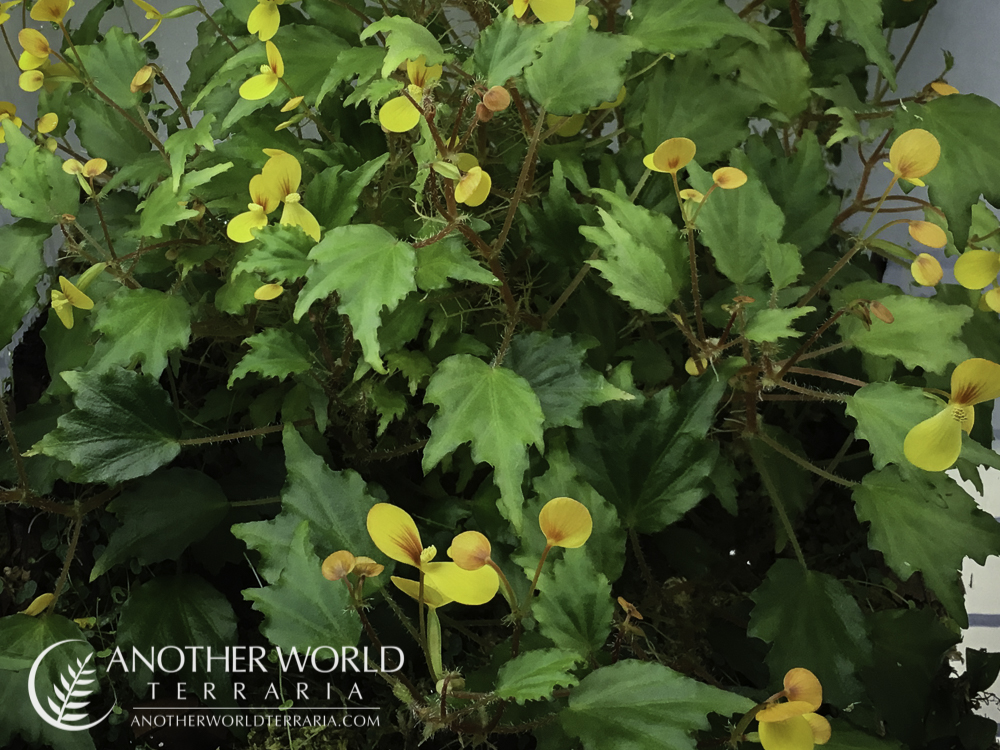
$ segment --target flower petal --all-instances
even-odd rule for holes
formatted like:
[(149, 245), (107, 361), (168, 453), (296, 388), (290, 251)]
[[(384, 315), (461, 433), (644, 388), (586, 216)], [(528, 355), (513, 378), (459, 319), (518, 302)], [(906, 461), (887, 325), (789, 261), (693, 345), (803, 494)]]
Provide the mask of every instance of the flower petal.
[(285, 204), (279, 224), (298, 226), (302, 228), (304, 232), (316, 242), (320, 241), (321, 231), (318, 221), (310, 211), (301, 205), (299, 193), (291, 193), (285, 197)]
[(251, 11), (247, 24), (248, 32), (252, 34), (258, 34), (258, 38), (262, 41), (270, 40), (278, 30), (280, 23), (280, 14), (276, 3), (271, 0), (259, 0), (258, 5)]
[(378, 503), (371, 508), (367, 517), (367, 530), (376, 546), (391, 559), (421, 568), (421, 554), (423, 547), (416, 525), (411, 516), (401, 508), (387, 503)]
[(581, 131), (586, 120), (587, 113), (578, 113), (567, 118), (563, 116), (548, 114), (546, 116), (546, 126), (550, 128), (561, 122), (556, 134), (561, 137), (572, 137), (576, 135)]
[(832, 732), (829, 721), (824, 717), (815, 713), (809, 713), (802, 716), (810, 725), (812, 731), (815, 744), (826, 744), (831, 737)]
[(724, 167), (717, 170), (713, 173), (713, 183), (722, 189), (735, 189), (744, 185), (747, 181), (747, 176), (742, 170), (732, 167)]
[(936, 248), (944, 247), (947, 243), (947, 236), (944, 230), (939, 226), (931, 222), (925, 221), (911, 221), (907, 223), (910, 236), (918, 242), (929, 247)]
[(788, 701), (793, 702), (804, 701), (812, 706), (812, 711), (818, 710), (822, 703), (822, 687), (817, 677), (809, 670), (805, 668), (793, 668), (788, 671), (783, 680), (783, 684), (785, 695)]
[(575, 0), (530, 0), (530, 7), (538, 19), (544, 23), (563, 21), (570, 21), (573, 17), (575, 9)]
[(529, 0), (513, 0), (513, 10), (515, 17), (519, 18), (523, 17), (526, 12), (529, 5)]
[(657, 171), (675, 174), (695, 157), (696, 149), (694, 142), (687, 138), (680, 137), (668, 139), (660, 144), (653, 153), (652, 168)]
[(258, 74), (249, 79), (240, 86), (239, 93), (241, 98), (252, 101), (263, 99), (272, 93), (278, 85), (278, 77), (272, 72)]
[(765, 750), (812, 750), (814, 743), (813, 735), (810, 723), (800, 715), (778, 722), (767, 722), (759, 724), (759, 738)]
[(61, 290), (67, 301), (74, 307), (85, 310), (89, 310), (94, 308), (94, 301), (78, 288), (74, 284), (64, 277), (60, 275), (59, 280)]
[(938, 260), (930, 254), (924, 253), (920, 253), (911, 265), (911, 272), (914, 279), (918, 284), (925, 286), (935, 286), (943, 279), (943, 270)]
[(988, 360), (980, 358), (972, 358), (959, 364), (952, 373), (951, 382), (951, 403), (960, 406), (966, 406), (994, 400), (1000, 396), (1000, 365)]
[(272, 283), (259, 286), (254, 293), (254, 298), (260, 301), (269, 301), (277, 298), (284, 292), (284, 288), (279, 284)]
[(52, 51), (45, 36), (40, 32), (34, 29), (24, 28), (18, 34), (18, 41), (24, 50), (34, 56), (46, 59)]
[(921, 185), (919, 180), (913, 179), (922, 177), (932, 171), (939, 161), (941, 152), (940, 144), (934, 135), (923, 129), (911, 129), (900, 135), (895, 141), (890, 149), (889, 162), (889, 168), (899, 177)]
[(406, 132), (416, 127), (420, 119), (420, 113), (410, 100), (403, 96), (392, 99), (382, 105), (378, 113), (378, 119), (383, 128), (390, 132), (399, 133)]
[(797, 700), (791, 701), (775, 703), (759, 711), (756, 715), (757, 720), (762, 723), (786, 721), (790, 718), (800, 716), (815, 710), (819, 706), (816, 706), (810, 701)]
[(467, 531), (455, 536), (446, 554), (463, 570), (476, 570), (483, 567), (491, 555), (491, 545), (488, 539), (478, 531)]
[(930, 84), (933, 91), (941, 96), (947, 96), (961, 93), (957, 88), (943, 81), (935, 81)]
[(287, 152), (268, 149), (270, 158), (263, 167), (262, 172), (266, 190), (275, 192), (282, 200), (292, 193), (297, 193), (301, 180), (301, 166), (297, 159)]
[(488, 196), (491, 188), (492, 182), (489, 174), (477, 166), (469, 170), (461, 179), (455, 189), (455, 200), (459, 203), (463, 203), (469, 206), (474, 207), (482, 204)]
[(583, 545), (591, 535), (593, 527), (591, 514), (583, 504), (571, 498), (559, 497), (551, 500), (543, 507), (539, 515), (540, 528), (545, 536), (547, 544), (567, 548), (577, 548)]
[(38, 0), (32, 7), (29, 15), (32, 20), (44, 22), (45, 21), (56, 23), (60, 23), (68, 10), (71, 7), (75, 4), (72, 0)]
[[(425, 582), (423, 596), (424, 603), (430, 608), (433, 609), (449, 604), (453, 601), (429, 585)], [(395, 586), (401, 591), (415, 600), (419, 600), (419, 581), (392, 576), (389, 578)]]
[(484, 604), (494, 598), (499, 589), (499, 577), (492, 567), (484, 567), (471, 571), (460, 568), (456, 563), (441, 562), (435, 563), (424, 563), (421, 568), (424, 572), (426, 582), (446, 597), (459, 603), (472, 606)]
[(968, 289), (982, 289), (995, 282), (1000, 271), (1000, 254), (989, 250), (967, 250), (958, 259), (955, 264), (954, 269), (956, 280), (964, 287)]
[(276, 45), (272, 42), (266, 40), (265, 47), (268, 61), (268, 65), (279, 79), (284, 75), (284, 66), (282, 57)]
[(340, 550), (328, 556), (323, 562), (321, 568), (323, 576), (329, 580), (336, 581), (346, 576), (354, 569), (356, 562), (355, 556), (347, 550)]
[(980, 299), (979, 308), (983, 310), (991, 310), (1000, 313), (1000, 288), (993, 288), (986, 292)]
[(961, 423), (955, 417), (952, 406), (948, 406), (934, 416), (918, 424), (909, 431), (904, 441), (904, 454), (912, 464), (926, 471), (943, 471), (951, 467), (958, 458), (961, 451)]
[(228, 222), (226, 229), (227, 236), (236, 243), (244, 243), (252, 241), (254, 237), (252, 233), (252, 229), (261, 229), (269, 223), (266, 215), (260, 206), (255, 203), (249, 205), (249, 210), (236, 216)]
[(69, 302), (61, 292), (54, 290), (52, 292), (52, 307), (62, 324), (68, 329), (74, 328), (74, 315), (72, 307)]

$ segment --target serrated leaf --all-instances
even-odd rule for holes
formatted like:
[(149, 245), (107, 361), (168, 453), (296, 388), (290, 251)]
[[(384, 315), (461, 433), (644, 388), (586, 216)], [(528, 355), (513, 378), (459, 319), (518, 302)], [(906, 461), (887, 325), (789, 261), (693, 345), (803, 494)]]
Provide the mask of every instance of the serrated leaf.
[(429, 30), (403, 15), (384, 17), (378, 21), (367, 26), (359, 37), (364, 41), (379, 32), (384, 34), (387, 51), (382, 68), (382, 77), (387, 78), (403, 63), (408, 60), (415, 60), (423, 54), (427, 66), (444, 62), (448, 57), (438, 41)]
[(597, 572), (589, 558), (582, 551), (568, 550), (562, 559), (554, 562), (550, 570), (542, 574), (538, 581), (538, 589), (541, 593), (535, 600), (531, 611), (538, 623), (540, 633), (559, 648), (573, 651), (586, 659), (601, 650), (610, 632), (614, 610), (609, 580), (602, 574)]
[(283, 328), (269, 328), (256, 335), (248, 337), (244, 342), (252, 348), (240, 361), (233, 370), (228, 383), (229, 389), (238, 380), (253, 371), (266, 378), (276, 377), (281, 381), (290, 375), (308, 371), (312, 365), (312, 357), (307, 343), (298, 334)]
[(429, 422), (431, 436), (424, 450), (422, 467), (426, 473), (461, 444), (471, 443), (473, 461), (489, 463), (495, 470), (494, 480), (501, 492), (500, 510), (519, 533), (522, 525), (521, 510), (523, 499), (521, 488), (522, 477), (528, 466), (528, 447), (535, 445), (542, 449), (544, 415), (538, 398), (527, 381), (510, 370), (500, 367), (491, 367), (472, 355), (457, 354), (442, 361), (427, 386), (425, 401), (437, 405), (439, 409)]
[(871, 663), (871, 644), (868, 638), (863, 615), (855, 599), (838, 580), (827, 574), (804, 569), (796, 560), (779, 559), (771, 567), (764, 582), (750, 596), (755, 603), (747, 633), (771, 644), (767, 659), (772, 683), (778, 683), (789, 669), (802, 666), (813, 672), (822, 683), (825, 700), (845, 706), (863, 696), (863, 689), (858, 679), (859, 672)]
[(865, 51), (869, 61), (876, 64), (890, 86), (895, 90), (895, 65), (889, 53), (887, 41), (883, 33), (882, 16), (882, 5), (880, 0), (811, 0), (805, 10), (808, 17), (805, 28), (806, 42), (809, 47), (813, 47), (829, 23), (839, 23), (842, 34), (848, 39), (860, 45)]
[[(595, 32), (590, 26), (586, 7), (578, 7), (572, 20), (539, 48), (539, 57), (525, 71), (525, 85), (530, 96), (550, 113), (558, 115), (572, 115), (616, 99), (624, 82), (624, 69), (635, 45), (627, 36)], [(592, 63), (596, 60), (602, 61), (598, 67)]]
[(461, 280), (494, 286), (499, 285), (499, 281), (492, 273), (471, 257), (466, 245), (461, 238), (452, 235), (418, 250), (415, 280), (418, 287), (425, 292), (448, 287), (448, 279)]
[[(71, 95), (69, 100), (75, 126), (75, 131), (85, 152), (93, 158), (105, 158), (110, 165), (133, 171), (134, 163), (147, 157), (153, 147), (151, 141), (137, 128), (93, 93), (86, 91), (79, 91)], [(158, 152), (154, 157), (166, 166)]]
[(757, 342), (774, 342), (782, 338), (793, 338), (802, 336), (804, 333), (791, 327), (795, 320), (814, 311), (815, 307), (807, 306), (802, 307), (782, 309), (763, 309), (754, 314), (747, 324), (745, 335), (748, 339)]
[(4, 248), (3, 264), (5, 272), (0, 274), (0, 341), (10, 342), (19, 328), (24, 317), (38, 302), (36, 287), (46, 269), (46, 264), (43, 259), (43, 244), (53, 231), (50, 226), (26, 220), (0, 226), (0, 247)]
[(763, 253), (765, 264), (775, 290), (780, 290), (793, 284), (804, 271), (798, 248), (794, 245), (789, 243), (780, 243), (776, 245), (765, 246)]
[(508, 80), (520, 76), (523, 70), (537, 58), (540, 46), (551, 39), (560, 28), (559, 24), (547, 23), (528, 25), (520, 23), (513, 15), (513, 8), (509, 8), (497, 16), (493, 23), (481, 32), (472, 55), (472, 61), (476, 74), (485, 80), (487, 87), (504, 86)]
[(695, 50), (713, 48), (723, 36), (737, 36), (759, 43), (764, 41), (759, 32), (724, 4), (716, 0), (683, 0), (667, 3), (656, 0), (636, 0), (630, 12), (630, 21), (626, 27), (626, 33), (640, 42), (645, 50), (656, 53), (667, 53), (678, 54)]
[(524, 653), (505, 663), (499, 672), (495, 692), (500, 698), (514, 700), (519, 703), (551, 697), (552, 690), (557, 687), (571, 687), (580, 681), (570, 673), (580, 659), (579, 654), (573, 650), (561, 649), (539, 649)]
[(101, 374), (68, 371), (62, 375), (73, 391), (75, 408), (60, 418), (57, 427), (32, 448), (32, 453), (37, 452), (71, 462), (75, 468), (73, 475), (76, 482), (115, 482), (147, 475), (173, 459), (179, 452), (180, 424), (167, 394), (149, 375), (118, 369)]
[(107, 546), (95, 562), (89, 578), (91, 582), (115, 565), (135, 557), (144, 565), (170, 559), (177, 559), (189, 545), (205, 537), (226, 514), (229, 506), (225, 495), (218, 483), (199, 470), (175, 468), (160, 471), (132, 485), (116, 498), (108, 509), (115, 513), (121, 525), (111, 533)]
[(304, 276), (312, 265), (308, 258), (309, 251), (315, 246), (315, 242), (297, 226), (272, 224), (253, 232), (256, 241), (245, 245), (244, 253), (234, 266), (231, 275), (234, 280), (241, 273), (261, 273), (266, 280), (282, 283), (295, 280)]
[(147, 63), (147, 56), (134, 35), (124, 33), (120, 27), (114, 25), (105, 35), (100, 43), (75, 47), (75, 53), (71, 58), (79, 55), (88, 74), (95, 86), (120, 107), (127, 111), (132, 110), (141, 101), (143, 93), (131, 91), (130, 85), (136, 72)]
[(338, 53), (318, 92), (315, 103), (318, 108), (326, 96), (339, 85), (356, 77), (360, 80), (366, 80), (377, 74), (381, 68), (385, 57), (386, 50), (379, 47), (353, 47)]
[(175, 191), (170, 181), (161, 183), (138, 208), (141, 212), (140, 225), (138, 231), (138, 236), (157, 238), (162, 237), (162, 231), (164, 227), (175, 225), (184, 220), (197, 217), (200, 211), (187, 207), (193, 191), (219, 174), (227, 171), (233, 166), (233, 162), (226, 162), (201, 170), (186, 172), (181, 179), (179, 190)]
[(961, 580), (963, 558), (969, 557), (982, 565), (989, 556), (1000, 554), (1000, 523), (979, 508), (975, 501), (954, 481), (942, 473), (925, 473), (906, 478), (897, 467), (891, 466), (867, 475), (853, 493), (856, 513), (862, 522), (870, 522), (869, 545), (883, 553), (889, 566), (905, 581), (916, 571), (922, 572), (925, 583), (931, 588), (961, 627), (968, 627)]
[(123, 289), (98, 307), (94, 328), (104, 334), (90, 361), (90, 371), (96, 373), (104, 372), (120, 365), (128, 367), (142, 361), (144, 373), (158, 379), (167, 365), (167, 352), (187, 347), (191, 332), (191, 306), (181, 297), (150, 289)]
[(171, 184), (175, 194), (179, 189), (187, 158), (195, 154), (198, 149), (203, 148), (208, 151), (215, 151), (214, 139), (210, 129), (216, 118), (213, 113), (208, 113), (203, 116), (193, 128), (184, 128), (177, 131), (168, 137), (164, 144), (164, 148), (170, 158), (171, 178)]
[(383, 308), (391, 312), (408, 293), (415, 290), (416, 255), (412, 246), (396, 239), (383, 228), (373, 225), (354, 225), (333, 229), (313, 248), (308, 257), (314, 264), (307, 272), (307, 282), (296, 303), (294, 317), (297, 322), (315, 301), (325, 298), (335, 292), (339, 294), (338, 312), (349, 317), (356, 338), (361, 344), (365, 360), (373, 369), (384, 375), (386, 371), (379, 355), (378, 329)]
[[(48, 646), (59, 641), (77, 639), (81, 637), (79, 628), (70, 620), (58, 614), (34, 617), (17, 613), (0, 619), (0, 640), (4, 645), (0, 655), (0, 671), (8, 670), (12, 671), (29, 670), (37, 656)], [(53, 659), (53, 684), (58, 674), (59, 666), (55, 666), (55, 662), (60, 660)], [(80, 643), (81, 653), (85, 643)]]
[(503, 364), (526, 380), (538, 398), (545, 417), (544, 428), (560, 426), (581, 427), (584, 408), (615, 400), (632, 400), (633, 396), (609, 384), (604, 377), (584, 363), (588, 347), (576, 342), (569, 336), (556, 337), (548, 332), (532, 332), (514, 337)]
[(801, 54), (785, 36), (768, 29), (768, 43), (755, 45), (746, 44), (734, 53), (732, 61), (740, 71), (740, 83), (758, 92), (767, 103), (776, 110), (776, 119), (781, 122), (789, 122), (809, 105), (811, 94), (809, 89), (810, 75), (809, 66)]
[(752, 709), (754, 701), (696, 681), (658, 663), (628, 660), (600, 668), (585, 677), (570, 695), (568, 707), (561, 714), (562, 727), (570, 734), (581, 739), (585, 750), (696, 750), (695, 733), (710, 729), (708, 714), (716, 713), (726, 717)]
[(335, 166), (327, 168), (311, 179), (306, 196), (305, 205), (320, 221), (322, 226), (327, 229), (346, 225), (356, 212), (358, 199), (364, 189), (383, 166), (388, 158), (389, 154), (384, 154), (351, 171), (344, 171), (342, 166)]
[(74, 178), (62, 171), (62, 160), (42, 148), (36, 146), (8, 117), (0, 123), (3, 129), (7, 150), (0, 168), (0, 202), (13, 216), (38, 221), (50, 225), (59, 223), (63, 214), (76, 214), (79, 207), (79, 187)]

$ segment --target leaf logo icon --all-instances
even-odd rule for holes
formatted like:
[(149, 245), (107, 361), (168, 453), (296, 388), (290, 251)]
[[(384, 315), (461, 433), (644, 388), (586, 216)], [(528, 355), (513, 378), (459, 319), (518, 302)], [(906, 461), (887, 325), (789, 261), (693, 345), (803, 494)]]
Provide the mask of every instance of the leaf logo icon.
[(94, 652), (89, 653), (85, 659), (76, 659), (75, 667), (72, 662), (59, 675), (59, 685), (54, 684), (50, 687), (58, 701), (47, 695), (46, 699), (48, 710), (43, 706), (38, 693), (37, 685), (38, 671), (45, 657), (56, 648), (66, 643), (87, 642), (80, 639), (69, 639), (52, 644), (40, 653), (33, 663), (30, 671), (28, 684), (30, 701), (35, 711), (45, 722), (59, 729), (70, 731), (84, 731), (100, 723), (111, 714), (113, 707), (102, 717), (96, 721), (84, 724), (77, 723), (89, 718), (87, 713), (82, 712), (88, 705), (90, 701), (84, 699), (96, 690), (96, 670), (90, 665)]

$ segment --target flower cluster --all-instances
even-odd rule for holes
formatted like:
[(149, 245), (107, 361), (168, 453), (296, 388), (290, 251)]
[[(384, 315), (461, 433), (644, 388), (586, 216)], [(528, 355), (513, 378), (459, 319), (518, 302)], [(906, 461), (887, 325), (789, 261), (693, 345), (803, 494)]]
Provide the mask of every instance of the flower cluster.
[(320, 238), (320, 225), (312, 213), (301, 204), (301, 197), (298, 191), (301, 181), (301, 166), (295, 157), (279, 149), (264, 149), (265, 153), (270, 157), (259, 174), (251, 178), (249, 186), (251, 200), (247, 211), (234, 217), (227, 226), (227, 234), (234, 242), (245, 243), (254, 239), (252, 230), (264, 228), (268, 223), (267, 216), (277, 208), (280, 203), (284, 203), (280, 224), (299, 226), (309, 236), (317, 242)]

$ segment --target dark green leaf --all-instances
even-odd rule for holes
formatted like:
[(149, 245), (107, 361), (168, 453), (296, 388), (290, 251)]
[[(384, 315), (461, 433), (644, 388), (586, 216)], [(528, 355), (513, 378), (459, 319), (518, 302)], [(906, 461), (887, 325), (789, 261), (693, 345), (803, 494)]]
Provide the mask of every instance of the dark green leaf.
[(90, 372), (104, 372), (118, 366), (130, 366), (140, 361), (143, 363), (143, 372), (158, 379), (167, 365), (167, 352), (187, 347), (191, 332), (191, 308), (182, 297), (150, 289), (122, 289), (98, 308), (94, 327), (104, 335), (95, 349), (90, 368)]
[(229, 388), (238, 380), (251, 372), (256, 372), (267, 378), (275, 377), (282, 381), (289, 375), (307, 371), (312, 367), (312, 357), (308, 345), (298, 334), (283, 328), (270, 328), (248, 338), (243, 342), (252, 348), (234, 368), (228, 382)]
[(241, 258), (233, 267), (232, 276), (234, 280), (242, 272), (260, 273), (267, 281), (282, 282), (293, 281), (304, 276), (312, 265), (307, 256), (316, 243), (298, 227), (278, 224), (272, 224), (253, 232), (256, 242), (248, 243)]
[(388, 159), (388, 153), (368, 162), (354, 170), (345, 172), (341, 166), (330, 167), (316, 175), (310, 182), (306, 196), (305, 205), (320, 221), (321, 225), (326, 229), (347, 225), (359, 206), (357, 204), (361, 193)]
[(899, 750), (903, 747), (896, 741), (882, 737), (877, 737), (857, 729), (845, 720), (831, 719), (832, 735), (827, 744), (823, 746), (825, 750)]
[(793, 338), (802, 336), (803, 332), (799, 331), (792, 327), (796, 319), (815, 311), (815, 307), (807, 306), (793, 308), (781, 309), (762, 309), (755, 313), (748, 322), (745, 331), (745, 336), (752, 341), (759, 342), (774, 342), (782, 338)]
[(161, 238), (163, 227), (176, 225), (182, 221), (200, 216), (199, 211), (187, 206), (194, 190), (232, 167), (233, 162), (226, 162), (202, 170), (186, 172), (182, 178), (179, 190), (175, 192), (170, 182), (162, 182), (139, 207), (141, 216), (138, 232), (141, 237)]
[(122, 109), (130, 112), (140, 101), (143, 93), (131, 91), (130, 87), (133, 77), (147, 62), (147, 57), (134, 35), (124, 33), (120, 27), (113, 26), (105, 35), (101, 42), (96, 44), (76, 47), (76, 53), (68, 56), (71, 62), (76, 63), (75, 56), (79, 55), (88, 74), (97, 88)]
[(492, 272), (485, 268), (471, 256), (465, 243), (457, 236), (451, 235), (439, 241), (418, 250), (415, 280), (419, 288), (424, 291), (430, 291), (447, 287), (449, 278), (494, 286), (501, 284)]
[[(59, 223), (63, 214), (76, 214), (79, 207), (79, 186), (74, 178), (62, 171), (62, 160), (45, 149), (38, 147), (8, 118), (0, 122), (5, 134), (7, 150), (3, 162), (0, 166), (0, 204), (16, 217), (32, 219), (49, 225)], [(7, 266), (9, 258), (5, 257), (2, 265)]]
[(385, 57), (385, 49), (378, 47), (352, 47), (339, 53), (333, 63), (317, 94), (316, 103), (317, 108), (326, 96), (339, 85), (356, 77), (360, 80), (366, 80), (379, 73)]
[(636, 0), (631, 10), (631, 19), (626, 28), (626, 33), (638, 40), (646, 50), (656, 53), (667, 53), (678, 54), (695, 50), (713, 48), (724, 35), (741, 37), (763, 44), (763, 39), (757, 31), (723, 3), (716, 0), (682, 0), (666, 3), (659, 0)]
[(430, 31), (404, 15), (385, 17), (365, 28), (361, 35), (362, 42), (380, 32), (385, 35), (387, 52), (382, 68), (382, 75), (385, 79), (407, 60), (415, 60), (423, 54), (427, 66), (443, 63), (448, 57), (438, 41)]
[(0, 247), (5, 248), (0, 263), (0, 342), (10, 342), (21, 325), (22, 320), (29, 311), (39, 303), (36, 287), (47, 267), (43, 259), (43, 244), (53, 231), (49, 225), (22, 220), (0, 227)]
[(76, 133), (84, 150), (92, 157), (105, 158), (111, 166), (126, 168), (146, 155), (153, 147), (150, 140), (136, 127), (125, 118), (92, 93), (85, 91), (72, 94), (69, 101), (76, 125)]
[(887, 41), (883, 33), (881, 0), (810, 0), (805, 9), (808, 16), (805, 30), (807, 46), (813, 47), (829, 23), (837, 23), (846, 38), (860, 45), (865, 51), (869, 61), (877, 65), (880, 71), (891, 87), (895, 88), (895, 65), (889, 53)]
[(605, 576), (597, 572), (589, 558), (582, 550), (568, 550), (562, 559), (555, 561), (549, 571), (543, 573), (538, 582), (539, 595), (532, 606), (532, 613), (539, 625), (539, 632), (559, 648), (574, 651), (582, 657), (589, 657), (602, 649), (610, 631), (614, 609), (610, 584)]
[(734, 54), (732, 62), (739, 67), (741, 83), (758, 92), (766, 103), (775, 110), (776, 120), (780, 122), (789, 122), (806, 108), (810, 101), (810, 69), (802, 55), (784, 35), (768, 29), (768, 45), (745, 44)]

